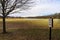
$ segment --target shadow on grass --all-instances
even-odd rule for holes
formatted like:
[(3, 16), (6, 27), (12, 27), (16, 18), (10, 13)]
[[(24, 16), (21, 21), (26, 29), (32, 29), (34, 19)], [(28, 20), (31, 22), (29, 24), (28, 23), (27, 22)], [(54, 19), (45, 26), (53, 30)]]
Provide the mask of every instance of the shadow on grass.
[[(0, 39), (3, 40), (49, 40), (49, 29), (38, 29), (40, 28), (36, 29), (35, 28), (33, 29), (20, 29), (12, 31), (13, 30), (10, 31), (6, 34), (1, 34), (0, 32)], [(52, 40), (60, 40), (60, 37), (59, 39), (60, 35), (60, 29), (53, 29), (52, 32)]]

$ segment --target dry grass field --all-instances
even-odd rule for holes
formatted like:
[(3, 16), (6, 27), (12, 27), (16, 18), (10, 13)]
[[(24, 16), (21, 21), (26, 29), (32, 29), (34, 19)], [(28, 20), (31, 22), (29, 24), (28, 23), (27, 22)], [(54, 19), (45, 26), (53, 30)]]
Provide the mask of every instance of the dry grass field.
[[(6, 26), (8, 34), (7, 32), (7, 34), (3, 34), (1, 33), (2, 31), (2, 19), (0, 19), (0, 40), (49, 40), (49, 20), (47, 19), (27, 19), (23, 18), (25, 19), (15, 18), (7, 18), (6, 21)], [(52, 40), (60, 40), (60, 21), (58, 19), (54, 19), (54, 27), (52, 29)]]

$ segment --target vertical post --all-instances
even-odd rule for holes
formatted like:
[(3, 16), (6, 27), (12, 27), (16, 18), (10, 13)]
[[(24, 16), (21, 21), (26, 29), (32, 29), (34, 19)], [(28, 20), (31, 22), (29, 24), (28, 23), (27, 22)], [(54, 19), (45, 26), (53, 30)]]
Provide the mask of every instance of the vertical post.
[(51, 40), (51, 34), (52, 28), (50, 26), (49, 30), (50, 28), (49, 35), (49, 40)]
[(52, 38), (52, 32), (53, 22), (53, 18), (51, 16), (49, 19), (49, 40), (53, 39)]

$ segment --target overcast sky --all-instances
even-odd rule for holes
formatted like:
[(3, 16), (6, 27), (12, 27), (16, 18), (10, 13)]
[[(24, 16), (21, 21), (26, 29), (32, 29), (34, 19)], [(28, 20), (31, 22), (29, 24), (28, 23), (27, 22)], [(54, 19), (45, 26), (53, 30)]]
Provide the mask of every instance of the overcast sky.
[(35, 0), (36, 4), (35, 2), (35, 6), (28, 10), (25, 10), (25, 11), (21, 13), (17, 13), (13, 15), (13, 14), (9, 16), (19, 16), (26, 17), (30, 16), (28, 17), (33, 16), (40, 16), (47, 15), (51, 14), (58, 13), (60, 12), (60, 0)]

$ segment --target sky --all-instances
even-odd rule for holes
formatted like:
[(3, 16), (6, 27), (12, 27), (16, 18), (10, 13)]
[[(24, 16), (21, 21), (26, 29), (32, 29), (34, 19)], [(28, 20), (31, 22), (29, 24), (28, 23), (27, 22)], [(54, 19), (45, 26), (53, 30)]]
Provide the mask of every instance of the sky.
[(60, 0), (33, 0), (35, 1), (35, 5), (32, 7), (31, 8), (31, 9), (23, 11), (24, 12), (18, 13), (17, 13), (9, 15), (10, 16), (12, 16), (17, 17), (15, 16), (20, 17), (18, 16), (23, 17), (30, 17), (41, 16), (53, 14), (58, 13), (60, 13)]

